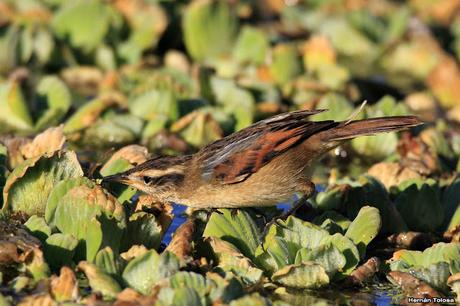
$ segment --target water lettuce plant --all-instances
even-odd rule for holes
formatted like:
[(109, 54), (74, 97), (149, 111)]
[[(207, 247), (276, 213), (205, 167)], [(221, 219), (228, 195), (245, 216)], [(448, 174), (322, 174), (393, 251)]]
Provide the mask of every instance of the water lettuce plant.
[[(460, 240), (460, 135), (457, 127), (460, 120), (460, 21), (457, 1), (261, 1), (192, 0), (188, 1), (0, 0), (0, 239), (0, 305), (113, 304), (159, 305), (218, 305), (355, 304), (386, 298), (396, 290), (406, 296), (452, 298), (460, 295), (458, 244)], [(293, 109), (330, 109), (311, 118), (315, 120), (347, 120), (353, 114), (358, 119), (383, 116), (415, 114), (428, 123), (408, 132), (354, 139), (315, 162), (319, 166), (313, 175), (318, 191), (297, 213), (270, 226), (263, 238), (264, 224), (281, 213), (277, 208), (228, 210), (213, 212), (181, 211), (177, 205), (160, 202), (129, 187), (114, 183), (100, 184), (101, 177), (124, 171), (155, 156), (189, 154), (211, 142), (269, 116)], [(355, 110), (365, 99), (368, 103), (359, 113)], [(403, 296), (397, 295), (392, 302), (403, 303)]]

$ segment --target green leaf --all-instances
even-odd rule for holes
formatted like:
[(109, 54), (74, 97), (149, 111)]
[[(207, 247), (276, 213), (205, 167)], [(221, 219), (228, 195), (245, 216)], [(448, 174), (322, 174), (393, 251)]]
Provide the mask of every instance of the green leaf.
[(104, 297), (111, 298), (115, 298), (120, 291), (122, 290), (119, 284), (111, 277), (102, 270), (95, 265), (84, 261), (81, 261), (78, 265), (79, 269), (83, 271), (88, 279), (90, 287), (93, 292), (101, 293)]
[(19, 131), (25, 132), (30, 131), (33, 125), (26, 101), (23, 96), (19, 83), (15, 81), (10, 81), (0, 85), (0, 109), (2, 110), (0, 113), (0, 132)]
[(161, 116), (156, 116), (152, 119), (147, 122), (144, 129), (142, 133), (142, 139), (148, 139), (156, 135), (157, 133), (166, 128), (166, 126), (168, 119), (166, 116), (163, 116), (159, 115)]
[(344, 18), (332, 18), (325, 20), (320, 24), (319, 32), (329, 38), (335, 50), (336, 50), (341, 54), (349, 57), (362, 59), (360, 60), (364, 62), (373, 60), (376, 55), (377, 55), (375, 45), (370, 40), (344, 20)]
[(346, 258), (341, 253), (337, 247), (336, 247), (331, 243), (329, 244), (325, 244), (311, 250), (304, 248), (300, 249), (297, 253), (295, 260), (295, 265), (304, 262), (314, 262), (319, 264), (323, 267), (330, 278), (332, 278), (337, 272), (341, 271), (344, 267), (346, 263)]
[(107, 6), (98, 0), (75, 0), (77, 1), (65, 2), (53, 16), (52, 26), (56, 34), (61, 38), (68, 37), (72, 46), (81, 48), (86, 52), (92, 51), (100, 44), (101, 44), (109, 29), (110, 21), (110, 14)]
[(209, 237), (208, 240), (212, 248), (212, 249), (218, 260), (218, 267), (225, 271), (228, 271), (240, 277), (245, 284), (254, 284), (258, 283), (262, 279), (263, 273), (261, 269), (256, 268), (249, 258), (246, 257), (232, 244), (219, 238), (213, 237)]
[(55, 227), (55, 212), (58, 204), (61, 198), (71, 189), (75, 187), (84, 185), (91, 188), (95, 186), (94, 182), (85, 177), (77, 177), (65, 179), (56, 184), (56, 185), (52, 190), (49, 196), (46, 204), (45, 213), (45, 219), (47, 223), (51, 226)]
[(57, 151), (52, 153), (48, 153), (42, 156), (35, 157), (27, 160), (13, 170), (13, 172), (9, 175), (3, 191), (4, 206), (1, 210), (8, 211), (20, 211), (30, 215), (35, 214), (41, 216), (45, 215), (45, 207), (49, 196), (53, 188), (61, 181), (69, 178), (82, 176), (83, 172), (78, 161), (75, 153), (71, 151)]
[(84, 257), (85, 253), (87, 261), (92, 261), (101, 247), (109, 246), (116, 252), (118, 252), (123, 231), (126, 227), (125, 213), (123, 208), (119, 202), (110, 194), (106, 194), (100, 186), (96, 186), (92, 188), (82, 185), (70, 189), (59, 201), (55, 213), (55, 223), (57, 228), (63, 233), (70, 234), (77, 238), (80, 242), (77, 251), (79, 258)]
[(384, 159), (395, 152), (397, 147), (398, 139), (396, 133), (386, 133), (373, 136), (359, 137), (351, 140), (352, 147), (358, 154), (369, 159), (375, 160), (379, 161)]
[(450, 275), (449, 264), (445, 262), (439, 262), (430, 265), (426, 267), (422, 267), (418, 266), (408, 269), (408, 272), (412, 275), (426, 282), (433, 287), (437, 289), (440, 289), (444, 291), (448, 291), (447, 280)]
[(256, 225), (249, 214), (244, 210), (239, 209), (234, 217), (231, 209), (223, 209), (218, 213), (213, 213), (210, 218), (203, 233), (203, 237), (216, 237), (229, 242), (236, 246), (244, 255), (251, 259), (255, 259), (255, 251), (259, 243), (258, 238), (260, 234)]
[(30, 59), (32, 55), (33, 51), (33, 28), (31, 27), (25, 27), (20, 34), (20, 43), (21, 49), (20, 47), (21, 58), (21, 62), (28, 62)]
[(20, 27), (17, 25), (11, 24), (13, 25), (8, 26), (5, 33), (0, 37), (0, 72), (3, 76), (8, 73), (16, 67), (18, 62), (18, 51), (20, 35)]
[(177, 295), (177, 289), (186, 288), (190, 288), (195, 290), (198, 295), (200, 299), (202, 304), (205, 305), (206, 303), (206, 298), (209, 293), (217, 286), (212, 280), (208, 279), (197, 273), (191, 272), (182, 271), (176, 273), (171, 277), (169, 281), (171, 288), (176, 289), (175, 299)]
[(318, 225), (321, 224), (321, 227), (326, 229), (324, 226), (326, 221), (330, 220), (330, 222), (333, 222), (339, 226), (341, 230), (340, 232), (343, 233), (347, 230), (351, 223), (349, 219), (342, 215), (332, 210), (330, 211), (326, 211), (322, 214), (316, 217), (313, 221), (313, 223)]
[(280, 270), (276, 272), (272, 275), (272, 281), (281, 285), (291, 288), (303, 289), (314, 288), (319, 288), (329, 284), (329, 278), (324, 268), (320, 264), (312, 262), (303, 262), (299, 264), (287, 266)]
[(173, 92), (169, 90), (163, 89), (153, 89), (146, 92), (141, 95), (130, 100), (128, 106), (131, 113), (139, 117), (149, 120), (155, 118), (159, 115), (163, 115), (167, 117), (172, 121), (177, 120), (178, 114), (178, 106), (177, 101)]
[(294, 263), (296, 254), (299, 249), (297, 245), (290, 243), (283, 238), (278, 236), (274, 236), (265, 240), (264, 245), (267, 253), (271, 258), (261, 255), (260, 253), (262, 248), (260, 246), (255, 254), (260, 254), (257, 259), (257, 263), (263, 266), (268, 273), (272, 273), (276, 270), (278, 270), (286, 266)]
[(381, 227), (381, 220), (379, 211), (376, 207), (364, 206), (360, 210), (357, 216), (350, 225), (345, 235), (353, 241), (357, 247), (360, 253), (360, 257), (364, 258), (367, 245), (376, 237)]
[(38, 238), (43, 242), (51, 235), (51, 229), (45, 221), (45, 219), (36, 215), (32, 215), (27, 221), (24, 225), (25, 225), (32, 234), (33, 235)]
[(444, 212), (440, 200), (438, 187), (427, 183), (421, 180), (412, 180), (405, 182), (398, 187), (400, 190), (396, 198), (395, 203), (398, 210), (411, 230), (425, 232), (432, 232), (437, 230), (442, 224), (444, 217)]
[(233, 42), (236, 34), (237, 26), (237, 17), (230, 4), (224, 1), (211, 1), (205, 0), (192, 2), (186, 9), (183, 19), (182, 27), (184, 34), (184, 41), (188, 52), (195, 60), (202, 61), (209, 61), (224, 54), (229, 52), (232, 48)]
[(45, 257), (47, 261), (54, 270), (58, 270), (61, 266), (66, 265), (70, 265), (75, 252), (75, 250), (78, 244), (78, 240), (73, 237), (73, 236), (60, 233), (56, 233), (48, 237), (45, 242), (44, 251)]
[(256, 28), (248, 26), (245, 26), (240, 32), (234, 50), (234, 55), (236, 59), (240, 62), (245, 63), (249, 63), (257, 65), (264, 64), (266, 56), (269, 50), (269, 42), (264, 32)]
[[(323, 192), (317, 193), (315, 204), (315, 208), (317, 208), (328, 213), (332, 210), (339, 210), (341, 207), (344, 200), (345, 193), (346, 191), (347, 185), (335, 185)], [(326, 219), (324, 217), (320, 223)]]
[(44, 28), (39, 28), (36, 32), (33, 43), (34, 53), (36, 57), (38, 62), (42, 65), (47, 64), (50, 59), (53, 51), (55, 47), (55, 43), (53, 39), (53, 36), (51, 32), (47, 27), (42, 27)]
[(452, 265), (455, 264), (451, 262), (460, 262), (460, 243), (445, 243), (441, 242), (433, 245), (432, 247), (426, 249), (422, 252), (418, 251), (402, 250), (398, 252), (399, 259), (405, 262), (410, 266), (420, 266), (426, 268), (433, 264), (441, 262), (446, 262)]
[(129, 218), (127, 225), (127, 229), (124, 233), (122, 244), (122, 250), (127, 250), (133, 245), (143, 245), (149, 249), (157, 249), (160, 245), (162, 237), (162, 229), (156, 220), (155, 215), (145, 212), (134, 212)]
[(12, 304), (10, 299), (1, 294), (0, 295), (0, 306), (11, 306), (14, 304)]
[(84, 105), (77, 110), (66, 122), (64, 126), (64, 133), (71, 133), (76, 132), (89, 127), (95, 122), (106, 109), (112, 105), (112, 99), (95, 98)]
[(123, 271), (123, 278), (129, 286), (144, 294), (150, 294), (152, 289), (156, 283), (172, 275), (178, 271), (179, 267), (179, 262), (175, 255), (168, 252), (164, 252), (160, 256), (155, 250), (151, 250), (146, 253), (131, 260)]
[(252, 123), (255, 110), (255, 101), (250, 92), (237, 86), (233, 80), (232, 80), (215, 77), (211, 79), (211, 87), (219, 104), (223, 105), (224, 111), (234, 116), (236, 120), (235, 130), (239, 130), (246, 127)]
[(296, 77), (301, 74), (302, 70), (301, 69), (302, 65), (300, 60), (299, 55), (294, 45), (286, 44), (278, 44), (274, 49), (272, 54), (273, 58), (270, 67), (270, 73), (276, 83), (283, 85), (294, 79)]
[(444, 213), (443, 228), (444, 230), (448, 230), (460, 225), (460, 176), (458, 176), (451, 184), (447, 186), (443, 193), (441, 202)]
[(180, 287), (182, 288), (177, 288), (174, 292), (174, 297), (172, 303), (172, 305), (182, 305), (199, 306), (206, 305), (206, 304), (202, 302), (198, 293), (195, 289), (186, 287)]
[(212, 111), (201, 109), (188, 114), (175, 123), (171, 128), (171, 131), (176, 133), (178, 132), (182, 138), (192, 145), (196, 147), (200, 147), (218, 139), (222, 138), (222, 131), (219, 124), (214, 117)]
[[(8, 161), (7, 156), (7, 149), (4, 145), (0, 144), (0, 189), (4, 190), (3, 189), (5, 185), (8, 171), (7, 164)], [(3, 199), (4, 198), (0, 197), (0, 207), (3, 206)]]
[(348, 238), (341, 234), (337, 233), (333, 235), (326, 238), (322, 241), (322, 244), (326, 244), (330, 243), (336, 247), (344, 256), (346, 260), (346, 263), (341, 272), (341, 276), (350, 274), (358, 264), (360, 259), (360, 255), (358, 250), (354, 243)]
[(44, 258), (43, 252), (37, 248), (33, 248), (28, 256), (28, 260), (23, 263), (26, 272), (31, 275), (34, 281), (37, 281), (48, 278), (50, 275), (50, 270), (48, 265)]
[(264, 249), (269, 250), (268, 246), (266, 246), (266, 243), (275, 236), (281, 237), (289, 244), (289, 248), (296, 249), (294, 256), (300, 248), (306, 248), (311, 249), (320, 245), (325, 238), (330, 236), (328, 232), (320, 227), (311, 223), (299, 219), (291, 216), (285, 221), (278, 222), (283, 226), (273, 225), (269, 230), (264, 241)]
[(40, 110), (44, 109), (40, 114), (37, 122), (35, 125), (35, 130), (40, 130), (53, 125), (57, 125), (67, 112), (71, 105), (71, 95), (65, 83), (55, 76), (46, 76), (41, 79), (37, 86), (37, 93), (39, 101)]
[(115, 145), (120, 146), (134, 142), (140, 135), (143, 125), (143, 120), (135, 116), (129, 115), (117, 115), (109, 118), (100, 119), (86, 129), (85, 134), (82, 140), (86, 145), (90, 145), (96, 148), (104, 148)]
[(136, 5), (133, 11), (127, 17), (130, 28), (130, 35), (127, 41), (124, 42), (118, 47), (119, 55), (127, 61), (132, 64), (138, 63), (144, 50), (155, 47), (162, 34), (166, 28), (168, 23), (167, 16), (162, 7), (157, 2), (148, 2), (141, 5)]
[(353, 219), (357, 216), (359, 211), (362, 207), (367, 205), (378, 208), (379, 210), (382, 221), (382, 226), (381, 233), (397, 233), (409, 230), (407, 226), (394, 204), (390, 200), (389, 195), (385, 187), (376, 179), (370, 176), (361, 176), (357, 184), (353, 183), (353, 186), (347, 192), (343, 205), (346, 209), (348, 218)]
[(259, 306), (267, 306), (276, 305), (271, 302), (271, 301), (257, 293), (252, 293), (254, 294), (248, 294), (238, 299), (234, 300), (232, 300), (229, 304), (229, 306), (244, 306), (248, 305)]
[(118, 254), (115, 254), (110, 247), (105, 247), (98, 252), (95, 258), (95, 265), (111, 276), (117, 278), (122, 272), (124, 267), (124, 263)]
[(257, 263), (263, 267), (268, 274), (272, 273), (285, 265), (294, 263), (298, 251), (304, 248), (310, 250), (314, 249), (322, 245), (331, 243), (343, 253), (346, 259), (346, 263), (343, 273), (349, 274), (359, 262), (359, 253), (353, 242), (349, 239), (338, 233), (331, 236), (327, 231), (318, 226), (308, 222), (302, 221), (294, 217), (290, 217), (285, 221), (280, 221), (281, 225), (272, 225), (268, 232), (263, 243), (263, 247), (261, 246), (256, 250), (257, 259)]
[(315, 120), (321, 121), (324, 120), (346, 120), (350, 115), (353, 111), (353, 106), (350, 101), (343, 96), (338, 94), (332, 93), (328, 93), (321, 98), (317, 106), (317, 109), (328, 109), (328, 111), (315, 115)]

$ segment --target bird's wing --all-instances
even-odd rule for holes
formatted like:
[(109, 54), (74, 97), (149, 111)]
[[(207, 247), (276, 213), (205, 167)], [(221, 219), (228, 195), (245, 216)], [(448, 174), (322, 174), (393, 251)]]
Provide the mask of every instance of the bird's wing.
[(199, 153), (202, 166), (202, 174), (203, 178), (209, 180), (213, 179), (223, 184), (230, 184), (242, 182), (269, 162), (274, 158), (292, 147), (302, 142), (307, 138), (320, 131), (328, 128), (335, 124), (334, 121), (311, 122), (307, 120), (308, 116), (321, 112), (322, 110), (314, 111), (297, 111), (283, 114), (260, 121), (249, 127), (213, 143), (202, 149)]

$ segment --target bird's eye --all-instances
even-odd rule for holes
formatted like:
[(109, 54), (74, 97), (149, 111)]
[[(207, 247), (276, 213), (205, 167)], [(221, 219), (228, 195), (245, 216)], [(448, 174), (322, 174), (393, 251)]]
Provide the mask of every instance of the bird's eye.
[(147, 176), (143, 176), (143, 180), (146, 185), (150, 185), (152, 182), (152, 177)]

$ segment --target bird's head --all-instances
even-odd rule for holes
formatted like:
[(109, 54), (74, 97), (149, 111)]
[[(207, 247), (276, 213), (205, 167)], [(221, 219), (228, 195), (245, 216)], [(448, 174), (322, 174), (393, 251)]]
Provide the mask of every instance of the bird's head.
[(184, 182), (185, 178), (186, 165), (190, 158), (189, 156), (184, 156), (180, 157), (161, 157), (149, 160), (124, 172), (104, 177), (102, 182), (116, 182), (131, 186), (148, 194), (164, 198), (169, 197), (176, 190), (181, 187)]

